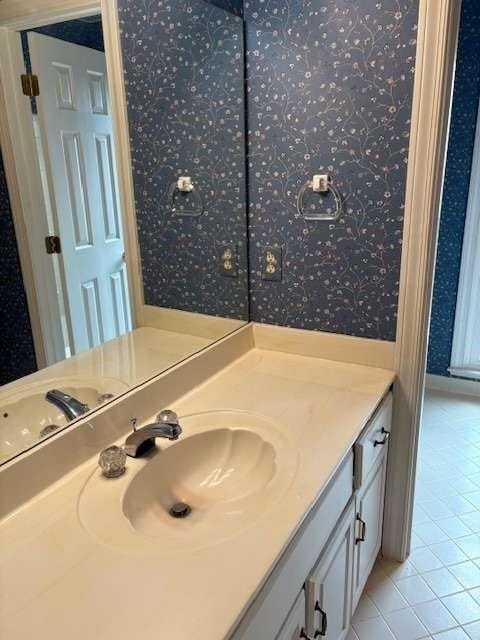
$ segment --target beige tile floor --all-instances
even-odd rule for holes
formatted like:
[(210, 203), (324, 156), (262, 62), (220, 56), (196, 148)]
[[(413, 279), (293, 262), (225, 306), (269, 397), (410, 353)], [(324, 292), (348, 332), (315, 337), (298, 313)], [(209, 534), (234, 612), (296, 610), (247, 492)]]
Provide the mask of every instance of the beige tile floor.
[(352, 627), (347, 640), (416, 640), (420, 639), (449, 640), (480, 640), (480, 399), (434, 392), (428, 392), (426, 396), (419, 447), (412, 547), (412, 553), (405, 563), (399, 565), (379, 558), (353, 618)]

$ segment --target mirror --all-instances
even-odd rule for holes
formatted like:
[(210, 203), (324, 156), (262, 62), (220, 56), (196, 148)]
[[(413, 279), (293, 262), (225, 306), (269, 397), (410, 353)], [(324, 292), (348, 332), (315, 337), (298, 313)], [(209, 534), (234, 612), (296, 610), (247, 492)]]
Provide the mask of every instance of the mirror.
[[(192, 0), (178, 3), (143, 20), (141, 3), (120, 3), (119, 16), (135, 207), (121, 196), (130, 180), (119, 171), (114, 109), (126, 109), (109, 87), (100, 14), (47, 24), (11, 31), (13, 47), (21, 63), (23, 92), (7, 97), (7, 127), (14, 161), (0, 165), (0, 286), (4, 308), (0, 322), (0, 463), (9, 460), (87, 414), (248, 322), (248, 298), (243, 24), (240, 16), (211, 2)], [(20, 207), (12, 190), (15, 180), (22, 185)], [(15, 88), (19, 78), (1, 78)]]

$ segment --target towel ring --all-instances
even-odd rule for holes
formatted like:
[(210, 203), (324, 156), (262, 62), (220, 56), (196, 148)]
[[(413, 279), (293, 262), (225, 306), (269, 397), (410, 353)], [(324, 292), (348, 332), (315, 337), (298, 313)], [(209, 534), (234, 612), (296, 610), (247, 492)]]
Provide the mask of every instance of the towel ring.
[[(182, 176), (170, 185), (167, 196), (168, 204), (173, 214), (177, 216), (200, 216), (203, 212), (203, 202), (201, 194), (198, 188), (194, 184), (190, 176)], [(178, 206), (177, 199), (184, 197), (187, 198), (189, 193), (192, 195), (188, 202), (189, 206)]]
[[(312, 179), (304, 183), (300, 189), (297, 198), (297, 211), (307, 220), (338, 220), (342, 213), (343, 206), (340, 194), (336, 188), (332, 183), (330, 175), (322, 174), (320, 175), (314, 175)], [(305, 210), (305, 194), (310, 190), (314, 193), (324, 194), (331, 193), (335, 202), (335, 212), (327, 211), (323, 213), (309, 212)]]

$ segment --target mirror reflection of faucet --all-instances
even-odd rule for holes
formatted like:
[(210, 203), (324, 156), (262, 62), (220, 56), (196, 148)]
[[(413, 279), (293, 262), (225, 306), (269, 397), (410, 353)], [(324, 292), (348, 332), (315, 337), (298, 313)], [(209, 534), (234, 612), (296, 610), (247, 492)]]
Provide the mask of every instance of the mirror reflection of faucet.
[(66, 418), (70, 421), (75, 419), (86, 413), (90, 410), (89, 406), (76, 398), (57, 389), (51, 389), (46, 394), (45, 399), (63, 412)]

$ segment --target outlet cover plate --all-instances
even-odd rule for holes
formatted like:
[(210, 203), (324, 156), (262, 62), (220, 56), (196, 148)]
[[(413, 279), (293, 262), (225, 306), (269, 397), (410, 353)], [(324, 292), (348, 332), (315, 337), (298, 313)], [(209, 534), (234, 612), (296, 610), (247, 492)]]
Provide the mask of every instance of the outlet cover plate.
[(276, 281), (278, 282), (282, 280), (282, 247), (264, 247), (262, 254), (262, 279), (268, 281)]
[(219, 246), (219, 270), (220, 274), (226, 277), (234, 278), (238, 277), (238, 247), (233, 243), (226, 243)]

